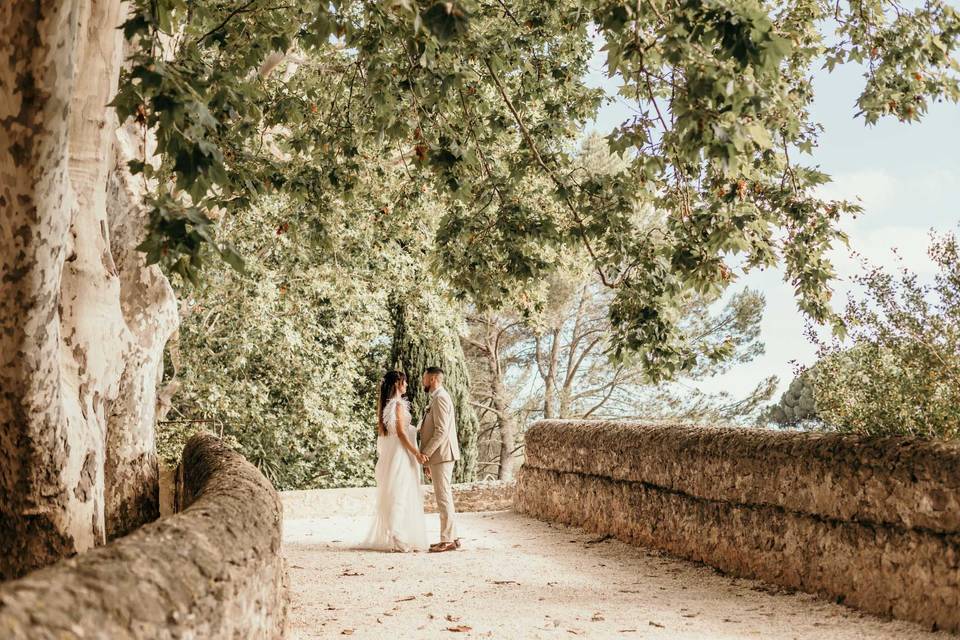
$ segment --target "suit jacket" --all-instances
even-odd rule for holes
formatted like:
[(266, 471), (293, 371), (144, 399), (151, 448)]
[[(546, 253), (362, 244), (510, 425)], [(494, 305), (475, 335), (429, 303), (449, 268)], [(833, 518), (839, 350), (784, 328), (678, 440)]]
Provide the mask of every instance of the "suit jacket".
[(445, 388), (441, 387), (432, 393), (421, 426), (421, 452), (427, 456), (429, 464), (436, 464), (455, 461), (460, 459), (460, 450), (458, 441), (455, 414), (452, 400)]

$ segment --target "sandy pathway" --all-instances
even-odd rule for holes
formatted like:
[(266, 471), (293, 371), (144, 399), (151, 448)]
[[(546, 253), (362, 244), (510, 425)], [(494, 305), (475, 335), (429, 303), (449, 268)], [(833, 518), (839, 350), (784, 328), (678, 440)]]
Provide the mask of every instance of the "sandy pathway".
[[(954, 636), (927, 632), (913, 624), (883, 620), (803, 594), (780, 593), (757, 582), (726, 577), (707, 567), (674, 559), (572, 529), (532, 520), (510, 512), (462, 514), (459, 521), (464, 550), (443, 554), (393, 554), (351, 550), (350, 545), (365, 534), (366, 519), (349, 517), (290, 520), (286, 524), (285, 541), (290, 567), (292, 596), (289, 636), (294, 639), (343, 637), (404, 639), (409, 638), (617, 638), (706, 639), (745, 638), (784, 639), (946, 639)], [(437, 516), (428, 516), (432, 540), (439, 530)]]

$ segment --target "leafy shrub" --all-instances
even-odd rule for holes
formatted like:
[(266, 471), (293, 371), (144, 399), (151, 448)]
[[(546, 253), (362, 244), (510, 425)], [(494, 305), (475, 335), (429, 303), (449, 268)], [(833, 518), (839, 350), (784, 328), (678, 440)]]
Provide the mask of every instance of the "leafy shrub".
[(897, 277), (878, 268), (872, 268), (854, 280), (867, 292), (863, 299), (849, 302), (842, 317), (850, 334), (847, 341), (820, 342), (819, 358), (814, 367), (800, 374), (778, 404), (770, 408), (765, 417), (783, 425), (809, 419), (818, 420), (828, 427), (850, 432), (881, 435), (897, 434), (954, 439), (960, 437), (960, 259), (956, 235), (947, 234), (934, 239), (928, 253), (939, 268), (932, 284), (922, 284), (916, 275), (903, 268)]

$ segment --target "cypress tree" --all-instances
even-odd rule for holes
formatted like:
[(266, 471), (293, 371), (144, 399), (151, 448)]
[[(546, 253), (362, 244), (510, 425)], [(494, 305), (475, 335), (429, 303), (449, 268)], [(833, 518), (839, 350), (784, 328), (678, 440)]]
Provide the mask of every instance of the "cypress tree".
[(426, 367), (439, 366), (445, 371), (444, 384), (454, 404), (461, 458), (454, 470), (454, 482), (468, 482), (476, 479), (477, 439), (479, 428), (479, 420), (470, 403), (469, 379), (464, 352), (460, 343), (458, 329), (459, 316), (441, 297), (432, 293), (418, 292), (402, 301), (395, 300), (392, 306), (394, 333), (391, 352), (391, 366), (406, 373), (409, 381), (407, 394), (413, 406), (414, 420), (419, 420), (425, 409), (428, 398), (421, 385), (421, 377)]

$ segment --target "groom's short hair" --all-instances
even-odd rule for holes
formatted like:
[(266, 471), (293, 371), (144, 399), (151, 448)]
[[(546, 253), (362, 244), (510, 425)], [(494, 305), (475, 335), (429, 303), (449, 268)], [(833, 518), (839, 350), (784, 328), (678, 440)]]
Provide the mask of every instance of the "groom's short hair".
[(431, 366), (426, 368), (426, 373), (433, 375), (437, 375), (438, 374), (443, 375), (444, 373), (443, 369), (435, 366)]

